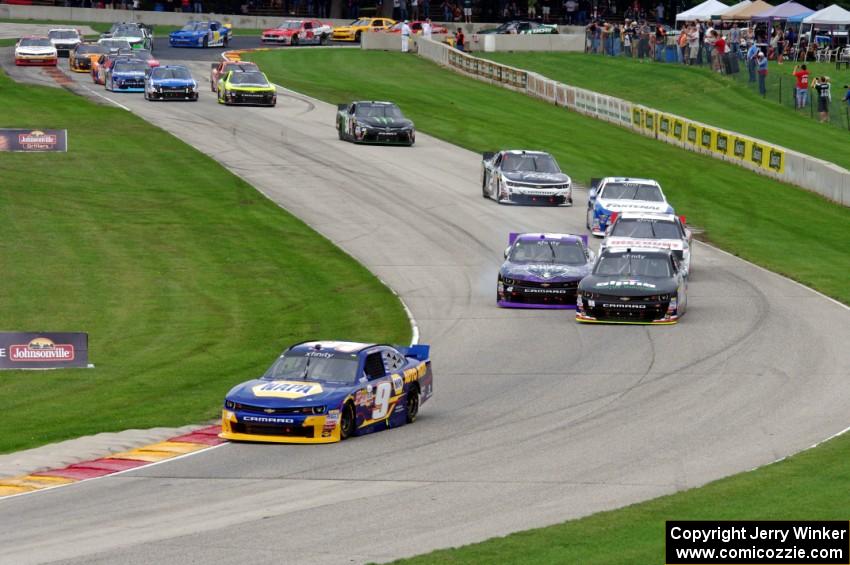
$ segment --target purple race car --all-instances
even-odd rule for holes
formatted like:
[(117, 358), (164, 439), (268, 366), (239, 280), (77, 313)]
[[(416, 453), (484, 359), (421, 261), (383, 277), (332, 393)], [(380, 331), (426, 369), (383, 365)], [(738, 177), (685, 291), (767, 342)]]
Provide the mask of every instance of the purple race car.
[(575, 308), (577, 287), (581, 279), (590, 273), (595, 255), (587, 246), (587, 237), (567, 234), (525, 233), (521, 234), (511, 233), (508, 246), (505, 251), (505, 261), (500, 268), (497, 283), (497, 304), (502, 307), (535, 308)]

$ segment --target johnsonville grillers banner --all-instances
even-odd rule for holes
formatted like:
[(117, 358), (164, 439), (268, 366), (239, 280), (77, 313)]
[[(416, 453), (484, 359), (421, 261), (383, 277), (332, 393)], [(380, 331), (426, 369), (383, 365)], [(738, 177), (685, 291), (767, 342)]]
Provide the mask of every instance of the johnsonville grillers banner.
[(58, 368), (86, 368), (88, 364), (88, 333), (44, 333), (0, 332), (0, 369), (35, 369)]
[(0, 129), (0, 151), (13, 152), (67, 152), (67, 130), (37, 130), (15, 129)]

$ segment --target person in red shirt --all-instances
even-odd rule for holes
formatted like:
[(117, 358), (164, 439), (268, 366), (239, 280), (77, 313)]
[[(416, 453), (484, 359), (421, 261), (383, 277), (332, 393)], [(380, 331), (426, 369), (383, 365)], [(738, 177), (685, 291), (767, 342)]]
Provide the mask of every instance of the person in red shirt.
[(794, 67), (793, 75), (796, 79), (796, 109), (806, 108), (808, 102), (809, 72), (805, 64)]

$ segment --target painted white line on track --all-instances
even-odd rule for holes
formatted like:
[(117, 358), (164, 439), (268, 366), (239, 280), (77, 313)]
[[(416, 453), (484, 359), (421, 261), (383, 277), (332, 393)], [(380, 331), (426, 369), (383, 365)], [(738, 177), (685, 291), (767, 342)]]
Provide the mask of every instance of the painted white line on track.
[(132, 112), (130, 108), (94, 90), (83, 84), (80, 85), (90, 92), (103, 99), (128, 112)]
[[(45, 492), (51, 490), (64, 487), (70, 487), (79, 484), (100, 479), (111, 477), (134, 471), (151, 467), (191, 456), (218, 448), (228, 444), (230, 442), (225, 442), (220, 444), (211, 446), (191, 452), (132, 468), (96, 477), (78, 480), (68, 483), (59, 484), (30, 491), (0, 497), (0, 504), (7, 499)], [(108, 456), (100, 459), (108, 459)], [(77, 464), (83, 464), (87, 462), (81, 462)], [(37, 472), (30, 475), (38, 475)]]

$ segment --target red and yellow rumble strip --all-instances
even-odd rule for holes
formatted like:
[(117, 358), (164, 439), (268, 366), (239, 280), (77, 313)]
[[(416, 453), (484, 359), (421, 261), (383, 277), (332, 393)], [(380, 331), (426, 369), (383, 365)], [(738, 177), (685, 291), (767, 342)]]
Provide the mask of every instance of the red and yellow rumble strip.
[(72, 483), (88, 479), (95, 478), (147, 465), (204, 449), (223, 443), (224, 440), (219, 439), (220, 425), (208, 427), (158, 443), (111, 455), (107, 457), (74, 464), (64, 468), (43, 471), (24, 476), (5, 478), (0, 478), (0, 497), (18, 494)]

